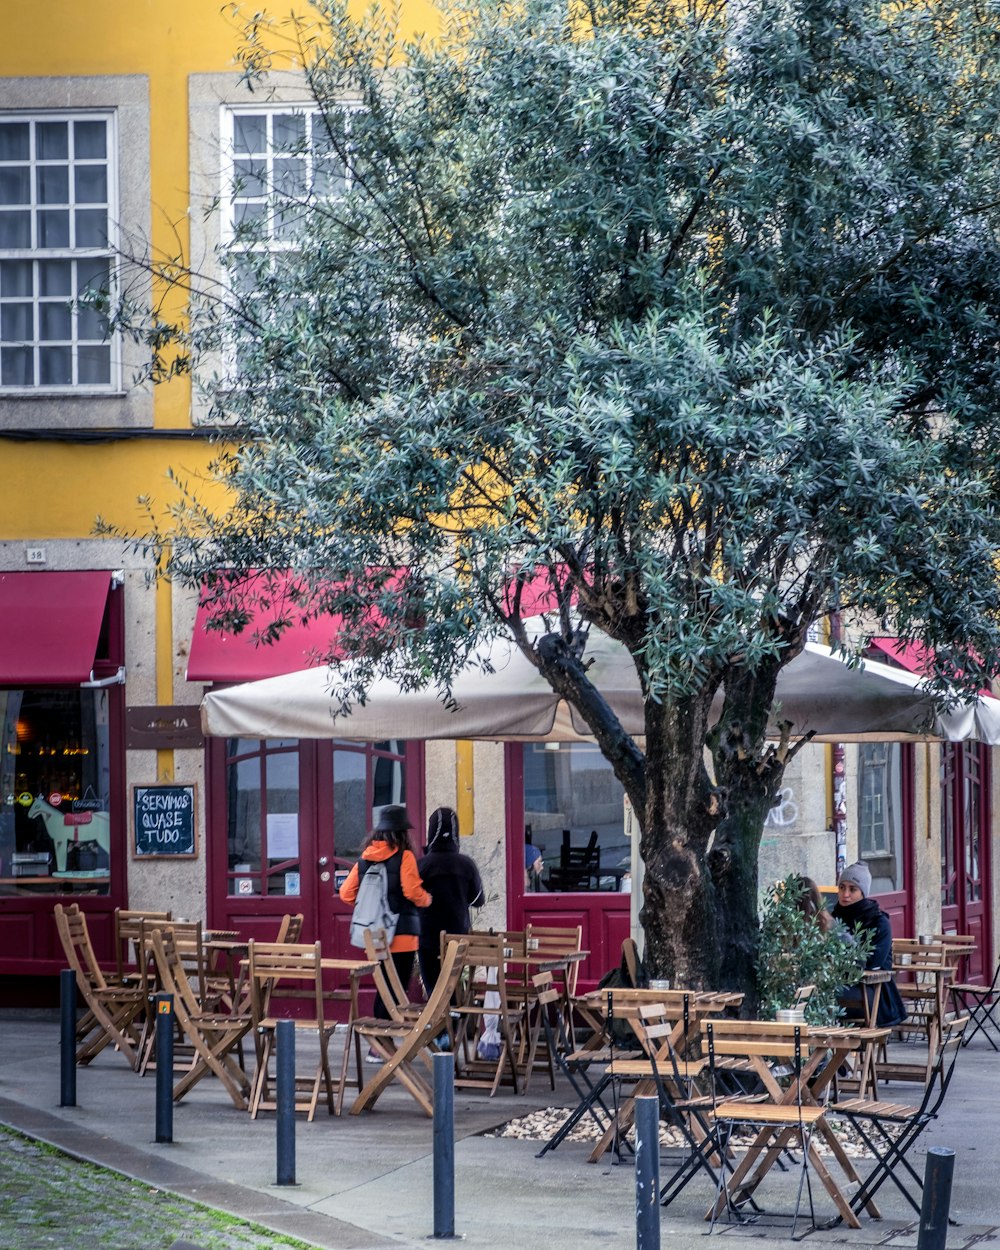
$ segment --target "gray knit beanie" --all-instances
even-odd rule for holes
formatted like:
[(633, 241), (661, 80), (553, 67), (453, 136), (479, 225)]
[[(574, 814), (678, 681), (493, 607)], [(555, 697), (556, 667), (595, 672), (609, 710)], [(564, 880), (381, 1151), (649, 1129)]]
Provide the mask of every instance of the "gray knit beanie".
[(844, 868), (839, 878), (838, 884), (851, 883), (860, 889), (865, 899), (869, 896), (872, 883), (871, 872), (863, 862), (858, 861)]

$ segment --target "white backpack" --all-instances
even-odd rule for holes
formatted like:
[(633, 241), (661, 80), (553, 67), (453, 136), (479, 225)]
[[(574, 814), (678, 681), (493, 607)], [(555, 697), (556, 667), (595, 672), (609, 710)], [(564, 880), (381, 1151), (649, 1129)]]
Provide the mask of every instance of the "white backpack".
[(390, 909), (388, 897), (388, 873), (384, 863), (370, 863), (361, 879), (355, 903), (350, 928), (350, 945), (363, 949), (365, 945), (364, 932), (384, 929), (387, 946), (392, 941), (400, 917)]

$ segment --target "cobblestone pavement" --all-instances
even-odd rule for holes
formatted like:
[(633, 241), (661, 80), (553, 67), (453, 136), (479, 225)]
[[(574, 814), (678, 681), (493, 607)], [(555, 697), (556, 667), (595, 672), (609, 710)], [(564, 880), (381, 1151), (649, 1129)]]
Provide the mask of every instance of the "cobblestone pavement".
[(178, 1238), (209, 1250), (308, 1250), (306, 1243), (278, 1237), (274, 1234), (71, 1157), (56, 1150), (0, 1128), (0, 1250), (167, 1250)]

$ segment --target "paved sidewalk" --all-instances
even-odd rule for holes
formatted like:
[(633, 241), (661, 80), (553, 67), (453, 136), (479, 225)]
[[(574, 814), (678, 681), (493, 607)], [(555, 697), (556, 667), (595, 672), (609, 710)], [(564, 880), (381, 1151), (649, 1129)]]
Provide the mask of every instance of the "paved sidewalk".
[[(366, 1115), (296, 1123), (297, 1186), (276, 1187), (274, 1116), (254, 1120), (234, 1110), (217, 1083), (205, 1080), (174, 1110), (174, 1143), (154, 1144), (155, 1079), (136, 1077), (118, 1055), (105, 1052), (89, 1069), (77, 1069), (77, 1108), (59, 1108), (58, 1020), (0, 1013), (0, 1123), (151, 1186), (267, 1227), (276, 1234), (331, 1250), (375, 1250), (424, 1247), (433, 1230), (432, 1126), (405, 1092), (394, 1088)], [(587, 1164), (585, 1145), (568, 1143), (537, 1161), (538, 1142), (482, 1136), (486, 1132), (537, 1107), (574, 1102), (570, 1090), (560, 1087), (554, 1096), (537, 1076), (527, 1097), (456, 1093), (456, 1230), (470, 1247), (514, 1246), (519, 1250), (576, 1250), (589, 1244), (621, 1250), (635, 1246), (634, 1174), (630, 1164)], [(924, 1150), (933, 1144), (956, 1150), (952, 1215), (962, 1223), (949, 1232), (948, 1249), (1000, 1242), (1000, 1057), (979, 1041), (962, 1054), (942, 1119), (924, 1136), (912, 1159), (922, 1172)], [(864, 1220), (860, 1232), (841, 1228), (812, 1234), (809, 1240), (855, 1246), (916, 1246), (916, 1215), (888, 1186), (879, 1195), (883, 1221)], [(663, 1244), (679, 1250), (704, 1249), (707, 1182), (699, 1177), (662, 1216)], [(788, 1246), (788, 1221), (776, 1226), (726, 1227), (722, 1237), (752, 1237), (757, 1246)], [(787, 1210), (793, 1202), (793, 1177), (771, 1175), (760, 1193), (762, 1203)], [(832, 1204), (819, 1184), (813, 1184), (818, 1212), (832, 1215)], [(892, 1096), (912, 1100), (916, 1087), (895, 1086)], [(0, 1229), (0, 1250), (8, 1248)]]

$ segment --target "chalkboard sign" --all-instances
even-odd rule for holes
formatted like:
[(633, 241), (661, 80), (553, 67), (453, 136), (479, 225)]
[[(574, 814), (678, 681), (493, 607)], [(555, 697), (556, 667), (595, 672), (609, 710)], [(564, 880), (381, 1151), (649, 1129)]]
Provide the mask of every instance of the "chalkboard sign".
[(132, 785), (132, 806), (134, 841), (134, 856), (138, 858), (164, 857), (181, 858), (192, 858), (197, 855), (196, 816), (196, 785), (159, 784), (147, 786)]

